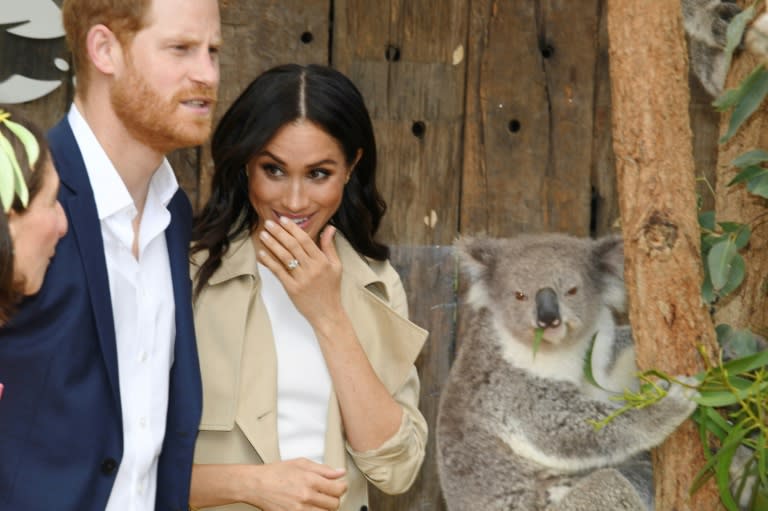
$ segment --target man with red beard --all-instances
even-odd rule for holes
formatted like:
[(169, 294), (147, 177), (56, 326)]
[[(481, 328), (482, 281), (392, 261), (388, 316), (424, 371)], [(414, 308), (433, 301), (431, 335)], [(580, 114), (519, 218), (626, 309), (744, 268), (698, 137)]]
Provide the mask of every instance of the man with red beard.
[(57, 248), (41, 291), (21, 304), (15, 318), (0, 331), (0, 373), (6, 389), (0, 405), (0, 509), (31, 511), (134, 511), (187, 509), (194, 442), (201, 413), (201, 387), (192, 316), (188, 265), (191, 207), (164, 155), (171, 150), (203, 143), (209, 135), (219, 76), (217, 55), (220, 42), (218, 0), (63, 0), (63, 20), (77, 75), (76, 99), (66, 117), (49, 132), (50, 148), (61, 178), (59, 198), (71, 227)]

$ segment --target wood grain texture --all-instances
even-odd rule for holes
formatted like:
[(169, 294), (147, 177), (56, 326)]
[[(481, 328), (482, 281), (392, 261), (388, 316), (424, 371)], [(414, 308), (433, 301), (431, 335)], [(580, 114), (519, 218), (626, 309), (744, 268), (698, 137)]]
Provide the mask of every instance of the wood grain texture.
[(402, 1), (341, 0), (334, 2), (333, 65), (346, 74), (357, 84), (366, 100), (375, 127), (379, 149), (380, 188), (390, 207), (381, 227), (381, 239), (400, 244), (445, 244), (452, 240), (458, 228), (464, 85), (467, 0), (456, 0), (412, 2)]
[[(673, 375), (692, 375), (704, 369), (697, 349), (700, 345), (711, 354), (716, 345), (712, 321), (701, 299), (702, 267), (700, 257), (700, 233), (697, 219), (692, 141), (688, 108), (690, 98), (686, 52), (679, 2), (658, 3), (651, 11), (644, 0), (608, 0), (608, 26), (610, 48), (614, 138), (625, 254), (625, 273), (638, 366), (642, 370), (657, 369)], [(713, 480), (689, 496), (695, 474), (705, 463), (699, 438), (692, 421), (687, 421), (653, 452), (657, 509), (709, 511), (721, 508)], [(632, 79), (641, 71), (645, 79)]]
[(555, 230), (587, 235), (589, 231), (590, 211), (595, 68), (597, 61), (598, 2), (517, 1), (505, 2), (488, 0), (471, 2), (470, 26), (461, 222), (462, 233), (483, 233), (495, 236), (508, 236), (527, 231)]
[(438, 480), (434, 429), (442, 387), (447, 377), (454, 351), (456, 303), (455, 285), (456, 261), (451, 246), (398, 246), (393, 249), (391, 261), (400, 275), (409, 300), (410, 317), (412, 321), (430, 331), (430, 335), (417, 361), (421, 384), (420, 408), (430, 427), (425, 459), (421, 472), (411, 489), (403, 495), (388, 496), (371, 487), (370, 510), (375, 511), (444, 511), (445, 507)]

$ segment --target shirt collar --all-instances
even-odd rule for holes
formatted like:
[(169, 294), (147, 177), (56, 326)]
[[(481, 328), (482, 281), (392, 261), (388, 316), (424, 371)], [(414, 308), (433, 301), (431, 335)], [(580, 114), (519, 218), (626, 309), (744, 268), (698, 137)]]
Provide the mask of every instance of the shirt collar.
[[(117, 170), (101, 145), (85, 119), (78, 110), (77, 106), (73, 103), (68, 114), (68, 120), (75, 138), (80, 149), (93, 192), (100, 221), (128, 208), (135, 208), (133, 200)], [(155, 196), (163, 206), (167, 206), (179, 187), (178, 182), (168, 161), (165, 157), (151, 179), (148, 193)]]

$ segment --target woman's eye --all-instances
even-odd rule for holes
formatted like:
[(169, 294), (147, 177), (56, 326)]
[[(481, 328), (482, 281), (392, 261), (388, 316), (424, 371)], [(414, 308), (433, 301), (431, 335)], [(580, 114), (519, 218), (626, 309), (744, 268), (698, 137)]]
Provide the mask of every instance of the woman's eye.
[(569, 296), (572, 296), (578, 293), (578, 288), (576, 287), (572, 287), (565, 293)]
[(516, 291), (518, 292), (515, 292), (515, 298), (520, 301), (524, 301), (527, 300), (527, 295), (524, 293), (520, 291)]
[(276, 165), (272, 164), (264, 164), (262, 167), (267, 175), (270, 176), (279, 176), (283, 174), (283, 172), (281, 168)]
[(329, 176), (330, 174), (331, 173), (323, 169), (317, 169), (312, 169), (309, 174), (311, 179), (321, 179)]

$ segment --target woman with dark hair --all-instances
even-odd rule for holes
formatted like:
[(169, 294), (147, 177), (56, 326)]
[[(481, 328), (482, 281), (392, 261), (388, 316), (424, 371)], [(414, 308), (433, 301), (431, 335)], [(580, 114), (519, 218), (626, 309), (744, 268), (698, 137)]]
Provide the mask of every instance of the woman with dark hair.
[(407, 303), (401, 281), (388, 260), (389, 248), (374, 239), (386, 207), (376, 188), (376, 149), (372, 125), (362, 97), (352, 82), (339, 72), (324, 66), (285, 65), (271, 69), (254, 80), (226, 112), (213, 135), (212, 152), (215, 166), (211, 197), (195, 224), (192, 251), (196, 326), (203, 379), (204, 407), (192, 478), (191, 506), (235, 510), (362, 510), (368, 505), (367, 481), (388, 493), (402, 493), (411, 486), (423, 461), (427, 432), (426, 422), (418, 409), (419, 381), (414, 364), (428, 333), (407, 320)]
[[(45, 140), (35, 127), (0, 105), (0, 328), (9, 320), (17, 304), (26, 296), (33, 295), (40, 290), (50, 260), (53, 256), (57, 242), (67, 231), (67, 221), (57, 197), (59, 182), (58, 175), (53, 165)], [(0, 398), (5, 387), (0, 382)]]
[(67, 232), (67, 219), (57, 199), (59, 180), (44, 139), (35, 127), (19, 118), (18, 114), (11, 114), (6, 107), (0, 106), (0, 282), (0, 326), (8, 320), (16, 304), (25, 296), (37, 293), (42, 285), (45, 273), (58, 241)]

